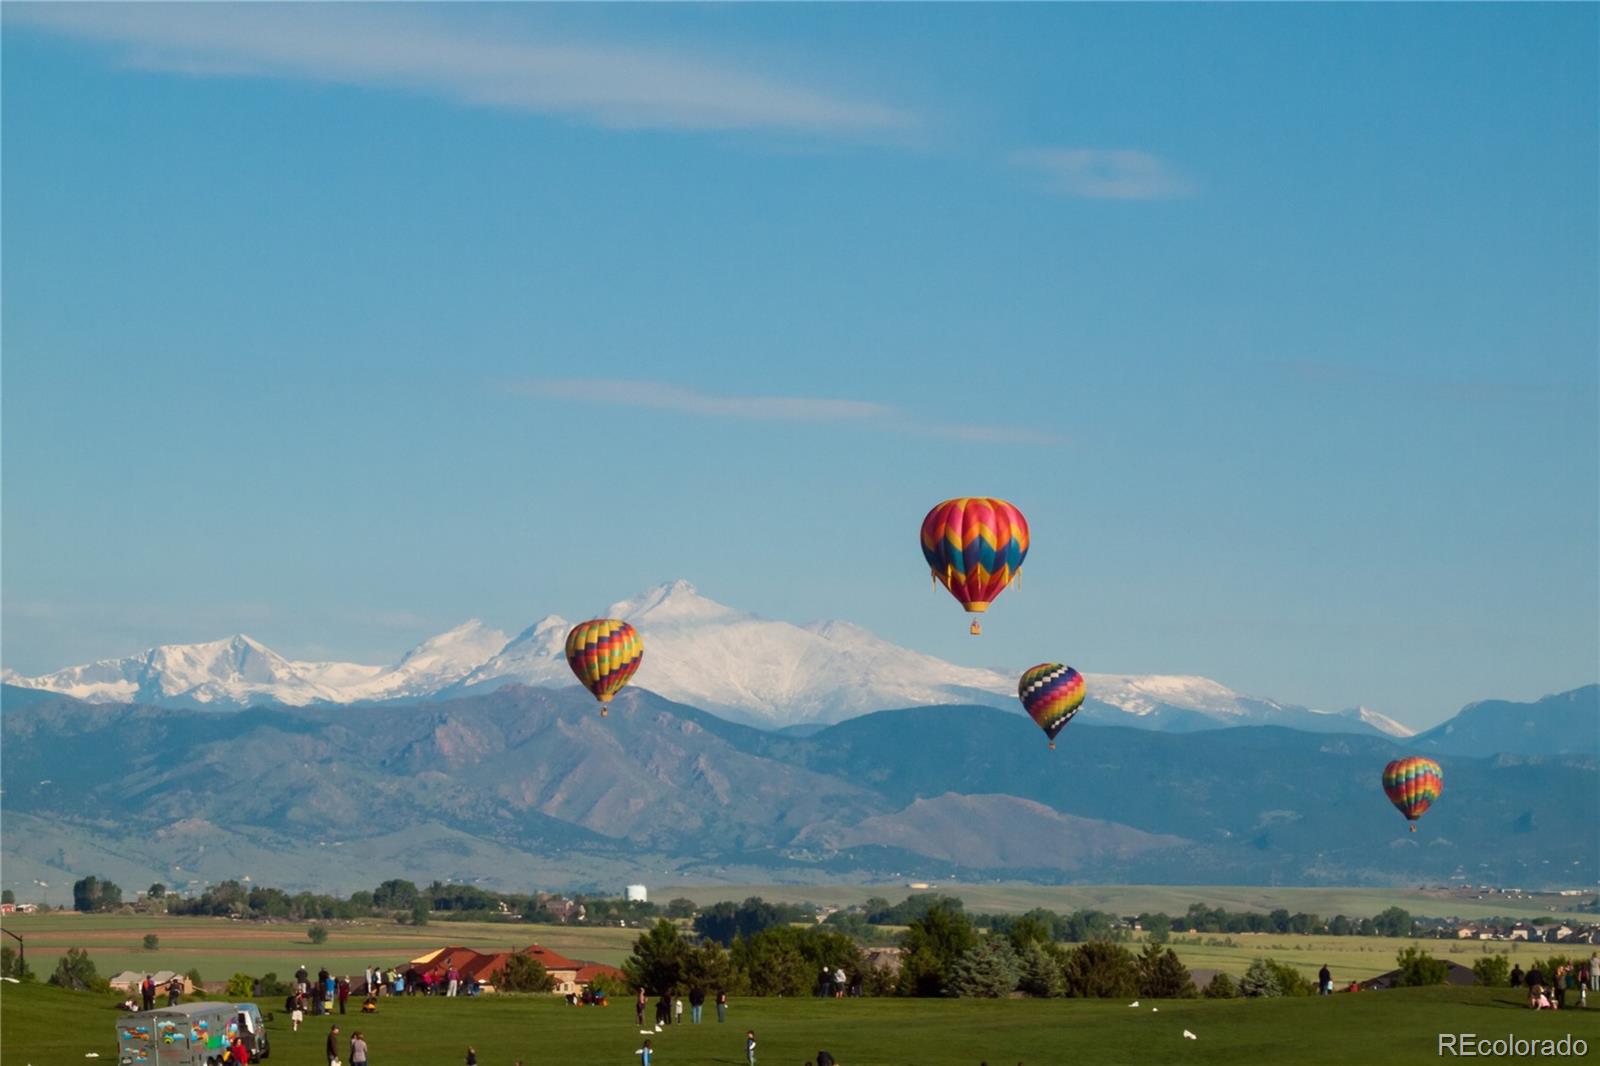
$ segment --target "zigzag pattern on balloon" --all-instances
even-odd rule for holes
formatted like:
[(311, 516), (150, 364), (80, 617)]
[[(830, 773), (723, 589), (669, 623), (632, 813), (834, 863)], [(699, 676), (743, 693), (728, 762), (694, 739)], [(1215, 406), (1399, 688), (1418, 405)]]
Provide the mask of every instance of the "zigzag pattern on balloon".
[(1016, 578), (1029, 549), (1028, 523), (1019, 510), (1008, 502), (994, 498), (974, 497), (950, 499), (937, 505), (925, 517), (921, 532), (921, 547), (932, 574), (969, 612), (980, 613)]
[(1072, 667), (1057, 663), (1043, 663), (1030, 668), (1022, 674), (1018, 688), (1019, 697), (1026, 711), (1052, 741), (1072, 718), (1081, 706), (1086, 696), (1086, 685), (1083, 676)]
[(1431, 759), (1412, 756), (1395, 760), (1387, 764), (1383, 773), (1383, 787), (1391, 802), (1408, 820), (1416, 821), (1442, 793), (1442, 771), (1439, 765)]
[(569, 632), (566, 641), (566, 655), (569, 665), (578, 679), (603, 705), (609, 703), (618, 690), (625, 686), (641, 665), (643, 652), (642, 641), (632, 624), (616, 619), (595, 619), (579, 623)]

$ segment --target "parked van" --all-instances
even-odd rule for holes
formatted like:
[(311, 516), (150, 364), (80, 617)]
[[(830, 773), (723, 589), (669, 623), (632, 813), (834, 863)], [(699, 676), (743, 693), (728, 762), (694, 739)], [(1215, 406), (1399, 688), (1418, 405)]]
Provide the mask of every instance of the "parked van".
[(117, 1020), (118, 1066), (219, 1066), (235, 1035), (241, 1036), (252, 1061), (268, 1058), (270, 1051), (262, 1017), (256, 1005), (252, 1003), (201, 1002), (121, 1015)]

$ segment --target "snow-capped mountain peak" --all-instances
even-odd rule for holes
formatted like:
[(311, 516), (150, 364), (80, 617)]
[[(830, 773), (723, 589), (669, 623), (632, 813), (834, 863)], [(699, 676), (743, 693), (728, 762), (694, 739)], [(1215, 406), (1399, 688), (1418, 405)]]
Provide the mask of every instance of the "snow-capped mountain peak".
[[(612, 604), (606, 614), (631, 621), (640, 631), (646, 654), (632, 685), (731, 718), (770, 727), (834, 722), (877, 710), (939, 704), (980, 704), (1019, 712), (1015, 673), (957, 665), (892, 643), (848, 621), (820, 621), (801, 625), (763, 618), (713, 601), (680, 579)], [(54, 691), (92, 701), (223, 707), (261, 702), (338, 704), (444, 697), (516, 683), (544, 687), (577, 687), (564, 658), (568, 619), (550, 613), (511, 638), (475, 619), (421, 642), (389, 666), (328, 662), (291, 662), (247, 635), (196, 645), (165, 645), (125, 659), (107, 660), (32, 679), (6, 674), (8, 684)], [(1399, 737), (1412, 732), (1390, 718), (1367, 709), (1329, 713), (1247, 696), (1201, 675), (1088, 674), (1083, 722), (1185, 731), (1244, 725), (1277, 725), (1323, 732), (1378, 732)]]
[(686, 580), (677, 580), (659, 585), (638, 596), (614, 603), (607, 609), (606, 616), (626, 620), (638, 626), (688, 625), (754, 617), (703, 596)]

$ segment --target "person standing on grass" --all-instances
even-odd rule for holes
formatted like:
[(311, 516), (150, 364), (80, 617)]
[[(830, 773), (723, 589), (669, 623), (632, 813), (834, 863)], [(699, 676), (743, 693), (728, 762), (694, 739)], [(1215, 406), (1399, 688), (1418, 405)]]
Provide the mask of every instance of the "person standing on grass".
[(690, 989), (689, 998), (692, 1023), (696, 1025), (701, 1024), (705, 994), (703, 989), (697, 986)]
[(670, 1024), (671, 1020), (671, 1004), (669, 992), (663, 991), (656, 1004), (655, 1015), (655, 1026), (660, 1027)]
[(351, 1035), (350, 1048), (351, 1066), (368, 1066), (369, 1062), (367, 1044), (362, 1031), (356, 1031)]
[(465, 1066), (479, 1066), (474, 1047), (469, 1046), (467, 1050), (465, 1061)]
[(715, 1002), (718, 1022), (723, 1024), (726, 1020), (726, 1016), (728, 1005), (728, 997), (725, 990), (719, 989), (715, 998)]
[(348, 977), (343, 977), (338, 980), (336, 987), (339, 1013), (342, 1015), (346, 1013), (346, 1005), (350, 992), (350, 982)]
[(182, 993), (182, 978), (175, 977), (169, 982), (167, 990), (168, 994), (167, 1005), (172, 1007), (177, 1005)]
[(638, 988), (635, 1004), (637, 1024), (642, 1029), (645, 1022), (645, 1014), (647, 1003), (647, 996), (644, 988), (642, 986)]
[(1331, 973), (1327, 965), (1324, 963), (1319, 972), (1319, 995), (1332, 995), (1332, 984)]
[(753, 1030), (747, 1030), (746, 1039), (746, 1058), (747, 1066), (755, 1066), (756, 1060), (756, 1041)]
[(329, 1066), (340, 1066), (340, 1056), (338, 1035), (340, 1031), (338, 1025), (333, 1025), (329, 1032), (326, 1044), (326, 1052)]
[(682, 1024), (683, 1016), (683, 1000), (682, 995), (673, 995), (673, 1018), (674, 1024)]
[(1519, 964), (1515, 964), (1512, 969), (1509, 976), (1510, 987), (1515, 988), (1522, 987), (1524, 978), (1524, 974)]
[(646, 1038), (643, 1043), (636, 1053), (640, 1058), (640, 1066), (651, 1066), (653, 1054), (653, 1049), (651, 1040)]
[(149, 1011), (154, 1009), (155, 987), (151, 974), (146, 974), (140, 987), (142, 1006), (143, 1011)]

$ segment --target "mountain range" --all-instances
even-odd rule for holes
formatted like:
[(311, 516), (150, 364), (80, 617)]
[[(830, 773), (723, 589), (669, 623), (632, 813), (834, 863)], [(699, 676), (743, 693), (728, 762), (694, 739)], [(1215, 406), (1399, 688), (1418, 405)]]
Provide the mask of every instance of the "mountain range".
[[(390, 877), (453, 878), (498, 887), (614, 890), (623, 883), (993, 878), (1110, 883), (1378, 884), (1459, 881), (1537, 886), (1593, 884), (1600, 869), (1600, 837), (1593, 832), (1599, 781), (1593, 744), (1600, 686), (1553, 698), (1587, 715), (1588, 752), (1562, 755), (1444, 755), (1445, 794), (1411, 835), (1378, 786), (1383, 764), (1412, 747), (1377, 734), (1320, 734), (1268, 725), (1183, 733), (1073, 722), (1054, 753), (1025, 716), (978, 705), (919, 707), (868, 713), (804, 736), (749, 727), (637, 688), (623, 691), (604, 720), (582, 690), (507, 685), (454, 698), (349, 707), (261, 707), (232, 713), (80, 701), (43, 691), (7, 688), (0, 723), (0, 772), (5, 777), (3, 859), (10, 881), (62, 884), (90, 872), (129, 884), (195, 882), (243, 877), (292, 889), (353, 891)], [(1546, 734), (1566, 727), (1536, 705), (1509, 713), (1530, 716)]]
[[(799, 625), (757, 617), (703, 597), (686, 581), (674, 581), (609, 606), (605, 616), (627, 619), (640, 630), (647, 650), (633, 685), (732, 720), (771, 729), (817, 727), (885, 708), (969, 704), (1017, 711), (1015, 674), (949, 663), (893, 644), (847, 622), (831, 621)], [(474, 620), (422, 642), (390, 666), (290, 660), (245, 635), (194, 645), (164, 645), (127, 658), (104, 660), (33, 678), (5, 672), (5, 683), (90, 701), (218, 710), (269, 705), (294, 707), (455, 698), (512, 684), (558, 688), (575, 684), (563, 656), (569, 621), (552, 613), (512, 637)], [(1413, 731), (1386, 715), (1362, 707), (1333, 713), (1242, 695), (1207, 677), (1086, 673), (1089, 695), (1079, 718), (1171, 732), (1187, 732), (1224, 726), (1275, 724), (1316, 732), (1350, 732), (1408, 736)]]

